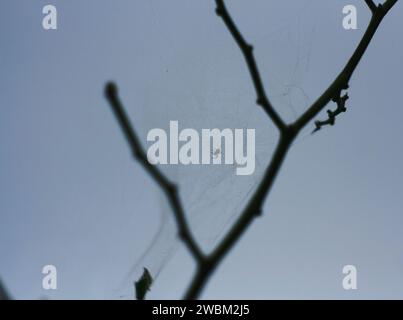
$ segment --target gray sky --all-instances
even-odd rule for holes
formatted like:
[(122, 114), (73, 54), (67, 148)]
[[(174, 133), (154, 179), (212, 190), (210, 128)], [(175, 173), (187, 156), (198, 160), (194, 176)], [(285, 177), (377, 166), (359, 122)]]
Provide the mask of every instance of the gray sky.
[[(126, 276), (149, 244), (164, 216), (169, 220), (156, 248), (142, 263), (158, 269), (162, 255), (173, 247), (169, 214), (158, 190), (138, 164), (132, 161), (127, 146), (103, 96), (103, 85), (111, 78), (118, 83), (123, 100), (144, 143), (149, 128), (167, 127), (169, 120), (179, 120), (180, 125), (197, 128), (232, 127), (256, 128), (259, 167), (254, 175), (245, 179), (234, 177), (228, 168), (164, 168), (169, 177), (178, 181), (197, 236), (205, 248), (211, 248), (215, 239), (242, 208), (248, 192), (258, 180), (276, 142), (276, 132), (264, 114), (254, 103), (254, 94), (244, 61), (223, 23), (214, 13), (214, 1), (119, 0), (51, 1), (58, 9), (58, 31), (42, 30), (42, 7), (50, 1), (2, 0), (0, 4), (0, 31), (3, 44), (0, 57), (0, 276), (15, 298), (112, 298), (127, 297), (132, 287)], [(340, 116), (336, 125), (311, 136), (312, 124), (301, 135), (291, 150), (264, 209), (264, 215), (256, 221), (218, 269), (203, 294), (202, 298), (331, 298), (344, 299), (367, 298), (403, 298), (402, 166), (401, 87), (403, 60), (401, 3), (398, 3), (384, 21), (350, 83), (348, 112)], [(269, 95), (279, 112), (290, 121), (321, 93), (341, 69), (356, 46), (370, 17), (363, 0), (330, 0), (247, 1), (236, 0), (227, 6), (247, 40), (254, 44), (256, 56)], [(180, 247), (159, 275), (149, 298), (180, 298), (188, 283), (195, 266), (186, 251)], [(342, 267), (350, 264), (358, 267), (358, 291), (345, 291), (342, 286)], [(358, 30), (347, 31), (342, 28), (342, 7), (352, 3), (358, 8)], [(42, 290), (42, 266), (54, 264), (58, 271), (58, 291)]]

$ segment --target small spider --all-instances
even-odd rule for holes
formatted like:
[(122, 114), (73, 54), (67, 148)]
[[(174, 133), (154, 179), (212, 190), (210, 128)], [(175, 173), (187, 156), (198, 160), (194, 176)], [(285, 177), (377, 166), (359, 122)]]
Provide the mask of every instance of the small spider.
[(213, 152), (213, 156), (216, 160), (217, 159), (221, 152), (220, 148), (218, 148)]

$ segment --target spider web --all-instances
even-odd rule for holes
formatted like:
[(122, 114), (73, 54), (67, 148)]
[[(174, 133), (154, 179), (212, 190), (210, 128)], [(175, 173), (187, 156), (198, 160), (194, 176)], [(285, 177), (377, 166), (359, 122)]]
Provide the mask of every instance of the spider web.
[[(256, 165), (254, 174), (249, 176), (236, 176), (234, 165), (167, 165), (159, 167), (170, 180), (178, 184), (181, 198), (190, 227), (197, 241), (205, 252), (212, 250), (239, 215), (257, 186), (272, 154), (277, 138), (277, 132), (264, 113), (255, 103), (254, 91), (250, 84), (249, 74), (244, 70), (241, 76), (232, 74), (234, 67), (245, 63), (236, 49), (230, 57), (214, 56), (215, 65), (210, 67), (208, 54), (199, 56), (185, 57), (179, 56), (177, 61), (169, 62), (165, 69), (179, 78), (188, 68), (192, 68), (199, 77), (195, 86), (190, 85), (184, 90), (179, 90), (168, 81), (157, 79), (150, 83), (144, 113), (144, 122), (149, 129), (162, 128), (169, 133), (169, 120), (179, 120), (179, 129), (192, 128), (200, 132), (203, 128), (218, 129), (253, 128), (256, 132)], [(270, 90), (269, 96), (274, 106), (287, 121), (295, 120), (299, 114), (305, 110), (311, 101), (304, 88), (304, 80), (310, 69), (311, 52), (315, 33), (315, 22), (309, 17), (310, 1), (301, 1), (299, 6), (284, 19), (282, 24), (270, 32), (258, 35), (252, 40), (255, 45), (256, 57), (262, 75), (268, 83)], [(144, 267), (148, 268), (155, 281), (160, 273), (181, 244), (177, 237), (177, 229), (172, 211), (164, 195), (160, 192), (161, 214), (160, 225), (152, 241), (132, 267), (124, 283), (121, 297), (133, 298), (133, 282), (140, 277)], [(154, 6), (152, 9), (157, 25), (160, 14)], [(220, 65), (220, 71), (215, 70), (216, 65)]]

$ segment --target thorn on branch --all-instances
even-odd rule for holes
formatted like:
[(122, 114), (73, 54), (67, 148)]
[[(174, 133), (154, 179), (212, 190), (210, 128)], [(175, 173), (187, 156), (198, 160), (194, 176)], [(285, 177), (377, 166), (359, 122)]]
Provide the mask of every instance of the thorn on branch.
[(318, 131), (324, 126), (328, 125), (332, 126), (335, 124), (337, 116), (342, 113), (346, 112), (347, 110), (346, 105), (345, 107), (346, 102), (349, 98), (348, 94), (343, 95), (342, 97), (340, 93), (339, 95), (331, 100), (337, 104), (337, 108), (333, 111), (329, 109), (328, 111), (327, 109), (328, 119), (321, 121), (315, 121), (315, 126), (317, 127), (313, 130), (312, 134), (313, 134)]

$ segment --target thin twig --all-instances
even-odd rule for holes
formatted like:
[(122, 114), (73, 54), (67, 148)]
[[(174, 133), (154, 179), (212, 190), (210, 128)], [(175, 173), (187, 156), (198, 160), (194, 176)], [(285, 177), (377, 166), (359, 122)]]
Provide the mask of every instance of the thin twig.
[(178, 227), (179, 235), (182, 240), (197, 261), (201, 261), (205, 258), (190, 231), (178, 193), (177, 186), (169, 181), (163, 173), (159, 170), (157, 166), (153, 165), (149, 162), (136, 134), (118, 96), (116, 84), (108, 83), (105, 92), (107, 98), (118, 121), (132, 152), (135, 159), (140, 162), (147, 171), (158, 184), (164, 192), (168, 199), (175, 216)]
[(348, 94), (346, 94), (342, 97), (338, 97), (333, 99), (333, 101), (337, 104), (337, 108), (333, 111), (329, 109), (330, 110), (327, 110), (328, 117), (329, 118), (323, 121), (315, 121), (315, 128), (312, 133), (314, 133), (320, 130), (324, 126), (330, 125), (331, 126), (335, 125), (336, 119), (338, 115), (347, 111), (346, 105), (345, 107), (346, 102), (349, 98)]
[(348, 88), (348, 84), (351, 78), (351, 77), (368, 47), (380, 24), (385, 16), (397, 1), (398, 0), (386, 0), (384, 4), (378, 6), (362, 38), (353, 54), (346, 65), (333, 82), (317, 100), (309, 107), (307, 111), (300, 116), (295, 123), (296, 130), (301, 130), (308, 123), (335, 97), (343, 90)]
[(273, 107), (266, 94), (256, 62), (254, 57), (253, 50), (253, 46), (247, 43), (240, 32), (230, 16), (223, 1), (224, 0), (216, 0), (216, 11), (217, 15), (221, 17), (236, 42), (241, 50), (243, 54), (251, 76), (255, 89), (257, 96), (256, 103), (262, 107), (279, 130), (282, 131), (286, 129), (286, 125), (278, 114)]
[(384, 4), (378, 6), (378, 8), (379, 8), (384, 11), (385, 16), (391, 8), (396, 4), (398, 0), (386, 0), (384, 3)]
[(377, 8), (377, 7), (373, 1), (374, 0), (365, 0), (366, 3), (372, 12), (372, 13), (376, 13), (375, 12)]

